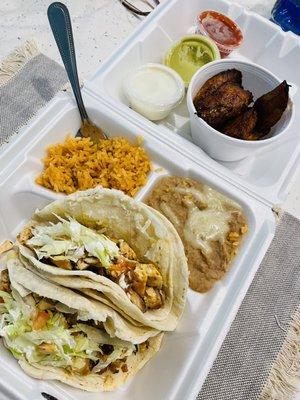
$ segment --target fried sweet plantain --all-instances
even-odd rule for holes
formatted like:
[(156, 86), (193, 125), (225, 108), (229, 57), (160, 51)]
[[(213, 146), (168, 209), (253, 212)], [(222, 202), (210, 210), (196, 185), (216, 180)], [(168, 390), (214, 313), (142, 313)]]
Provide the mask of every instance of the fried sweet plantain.
[(279, 121), (287, 107), (289, 98), (289, 86), (285, 80), (273, 90), (267, 93), (256, 100), (254, 104), (254, 107), (257, 112), (257, 123), (255, 129), (255, 135), (257, 140), (268, 134), (273, 126)]
[(244, 112), (228, 122), (222, 129), (222, 133), (235, 138), (246, 140), (252, 140), (253, 131), (257, 122), (257, 111), (253, 108), (249, 108)]
[(246, 110), (248, 106), (253, 100), (253, 96), (251, 92), (243, 89), (236, 83), (227, 82), (223, 84), (211, 94), (206, 96), (199, 104), (197, 111), (197, 115), (205, 120), (208, 124), (214, 128), (221, 128), (229, 119), (237, 116)]
[(242, 87), (242, 73), (235, 69), (228, 69), (230, 70), (223, 71), (219, 73), (207, 80), (197, 93), (194, 99), (194, 104), (197, 110), (197, 105), (203, 101), (207, 95), (210, 95), (222, 85), (227, 82), (235, 83)]

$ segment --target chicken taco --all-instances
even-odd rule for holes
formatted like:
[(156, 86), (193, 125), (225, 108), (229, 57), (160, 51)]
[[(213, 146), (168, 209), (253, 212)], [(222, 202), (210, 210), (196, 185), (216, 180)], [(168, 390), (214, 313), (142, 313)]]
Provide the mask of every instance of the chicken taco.
[(84, 192), (79, 192), (52, 203), (34, 214), (33, 218), (18, 236), (18, 245), (21, 257), (29, 267), (48, 280), (70, 288), (78, 290), (109, 306), (139, 324), (161, 330), (174, 330), (183, 311), (185, 303), (188, 284), (188, 270), (182, 242), (172, 224), (162, 215), (145, 204), (138, 202), (118, 191), (103, 189), (94, 189)]
[(5, 261), (13, 287), (23, 296), (27, 295), (28, 293), (33, 292), (40, 296), (46, 297), (60, 303), (69, 308), (74, 308), (76, 311), (80, 320), (94, 320), (98, 324), (103, 325), (108, 334), (112, 337), (117, 337), (123, 340), (135, 343), (141, 343), (149, 338), (158, 334), (158, 330), (135, 323), (133, 324), (130, 318), (126, 318), (104, 303), (95, 301), (91, 298), (84, 296), (79, 293), (45, 279), (33, 272), (22, 263), (15, 250), (8, 253)]
[[(97, 312), (93, 315), (94, 308), (91, 307), (89, 316), (82, 312), (82, 304), (77, 303), (78, 298), (74, 294), (65, 292), (67, 289), (55, 287), (24, 268), (18, 259), (17, 255), (13, 251), (8, 255), (6, 264), (7, 268), (1, 272), (0, 283), (0, 335), (3, 339), (5, 345), (18, 360), (19, 364), (26, 373), (34, 378), (58, 380), (74, 387), (89, 391), (108, 391), (116, 389), (139, 371), (145, 364), (160, 348), (162, 337), (161, 332), (143, 342), (137, 344), (111, 336), (107, 331), (107, 326), (99, 321)], [(68, 302), (72, 307), (63, 302), (69, 298)]]

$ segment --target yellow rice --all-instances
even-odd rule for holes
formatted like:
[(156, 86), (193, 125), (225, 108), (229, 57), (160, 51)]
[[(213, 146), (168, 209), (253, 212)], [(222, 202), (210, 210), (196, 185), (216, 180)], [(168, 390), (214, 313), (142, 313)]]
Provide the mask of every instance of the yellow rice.
[(126, 139), (121, 137), (103, 140), (98, 144), (94, 145), (89, 138), (76, 138), (68, 136), (63, 143), (54, 144), (48, 147), (46, 156), (43, 160), (44, 168), (42, 172), (36, 179), (36, 183), (45, 187), (61, 193), (69, 194), (79, 190), (84, 190), (95, 187), (99, 185), (105, 188), (111, 188), (118, 189), (131, 196), (134, 196), (141, 186), (145, 184), (148, 174), (151, 169), (151, 163), (144, 149), (139, 146), (140, 142), (136, 145), (130, 144)]

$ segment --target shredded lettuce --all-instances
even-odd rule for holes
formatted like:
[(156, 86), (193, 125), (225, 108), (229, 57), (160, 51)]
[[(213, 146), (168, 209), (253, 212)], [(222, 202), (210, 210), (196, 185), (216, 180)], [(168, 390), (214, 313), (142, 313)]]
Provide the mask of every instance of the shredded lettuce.
[[(67, 321), (63, 314), (59, 312), (48, 311), (50, 316), (47, 321), (46, 325), (42, 329), (36, 330), (33, 329), (33, 321), (37, 307), (27, 304), (19, 295), (17, 299), (10, 294), (0, 291), (0, 295), (5, 303), (1, 303), (0, 312), (0, 334), (4, 339), (7, 346), (16, 358), (24, 357), (30, 363), (36, 363), (49, 366), (66, 368), (70, 367), (73, 370), (79, 370), (84, 367), (86, 359), (93, 361), (95, 366), (92, 372), (97, 372), (104, 368), (112, 362), (118, 359), (130, 355), (135, 350), (132, 344), (116, 339), (114, 339), (114, 350), (111, 354), (102, 358), (102, 354), (101, 345), (110, 343), (108, 335), (98, 329), (79, 323), (72, 327), (68, 327)], [(47, 344), (52, 346), (52, 352), (43, 352), (39, 346)]]
[(61, 221), (56, 224), (52, 224), (48, 226), (37, 226), (32, 229), (33, 237), (26, 242), (29, 246), (33, 247), (39, 259), (44, 257), (48, 258), (63, 259), (67, 259), (71, 261), (76, 261), (83, 256), (85, 250), (92, 256), (97, 257), (100, 261), (103, 267), (108, 268), (111, 264), (113, 259), (119, 255), (119, 248), (114, 242), (104, 235), (98, 233), (91, 229), (84, 226), (72, 218), (67, 220), (59, 217), (57, 218)]

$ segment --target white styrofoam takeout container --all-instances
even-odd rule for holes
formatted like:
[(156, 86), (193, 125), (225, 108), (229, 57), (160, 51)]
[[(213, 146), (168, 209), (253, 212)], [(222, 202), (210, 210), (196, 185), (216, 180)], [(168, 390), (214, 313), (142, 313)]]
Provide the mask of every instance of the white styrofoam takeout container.
[(197, 144), (209, 155), (216, 160), (227, 161), (238, 161), (258, 151), (267, 149), (272, 150), (275, 146), (279, 146), (285, 141), (294, 118), (294, 108), (292, 100), (290, 98), (287, 108), (278, 122), (271, 130), (267, 137), (262, 140), (252, 141), (241, 140), (226, 135), (213, 128), (198, 116), (194, 104), (194, 99), (199, 90), (209, 78), (223, 71), (234, 68), (242, 72), (244, 89), (249, 90), (253, 93), (254, 100), (274, 89), (281, 83), (281, 80), (269, 71), (255, 64), (245, 61), (226, 59), (207, 64), (194, 75), (189, 86), (186, 99), (190, 117), (191, 133), (193, 140)]
[[(300, 66), (300, 38), (290, 32), (284, 32), (275, 24), (262, 17), (226, 0), (169, 0), (164, 2), (145, 20), (113, 55), (104, 62), (85, 84), (85, 90), (142, 127), (146, 126), (162, 141), (178, 149), (187, 156), (196, 157), (203, 166), (207, 166), (216, 173), (228, 177), (235, 176), (234, 182), (243, 185), (262, 201), (271, 205), (283, 203), (287, 195), (288, 188), (300, 161), (300, 106), (300, 93), (299, 89), (300, 83), (299, 64)], [(267, 148), (240, 161), (230, 162), (215, 162), (191, 140), (189, 116), (185, 101), (165, 119), (156, 124), (149, 121), (128, 107), (128, 103), (122, 90), (123, 77), (132, 69), (149, 62), (163, 62), (164, 56), (173, 43), (185, 35), (196, 31), (196, 17), (200, 12), (209, 9), (215, 10), (226, 14), (238, 23), (244, 34), (244, 41), (240, 48), (230, 54), (230, 59), (251, 61), (267, 69), (282, 81), (285, 80), (293, 86), (290, 90), (295, 106), (295, 118), (289, 129), (283, 142), (271, 149)]]
[[(103, 400), (141, 400), (151, 400), (155, 399), (174, 400), (194, 399), (204, 380), (230, 325), (274, 234), (275, 228), (275, 220), (270, 208), (253, 197), (242, 188), (237, 188), (207, 168), (202, 168), (196, 161), (184, 156), (178, 151), (169, 147), (151, 134), (146, 128), (142, 129), (104, 105), (99, 101), (86, 94), (84, 98), (91, 119), (108, 133), (110, 137), (122, 135), (132, 141), (141, 135), (144, 139), (143, 144), (154, 164), (154, 168), (145, 187), (135, 197), (141, 201), (161, 176), (169, 174), (192, 178), (207, 184), (235, 200), (243, 206), (249, 225), (249, 232), (228, 274), (208, 294), (200, 294), (189, 290), (186, 308), (177, 330), (170, 334), (166, 334), (161, 350), (133, 380), (118, 391), (100, 394)], [(50, 144), (62, 141), (68, 132), (75, 135), (80, 125), (80, 118), (75, 104), (71, 98), (62, 94), (49, 104), (45, 112), (20, 135), (17, 141), (0, 156), (0, 220), (0, 242), (7, 238), (13, 239), (22, 226), (36, 209), (63, 195), (52, 192), (35, 184), (35, 178), (42, 168), (41, 160), (44, 156), (46, 147)], [(99, 399), (99, 394), (86, 393), (55, 382), (37, 381), (24, 374), (11, 354), (1, 344), (0, 391), (7, 393), (7, 398), (22, 400), (41, 400), (41, 392), (49, 393), (59, 399), (94, 400)], [(20, 149), (16, 155), (15, 148)]]

